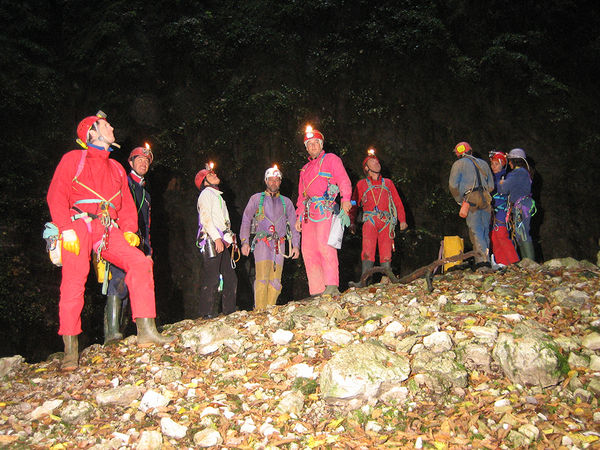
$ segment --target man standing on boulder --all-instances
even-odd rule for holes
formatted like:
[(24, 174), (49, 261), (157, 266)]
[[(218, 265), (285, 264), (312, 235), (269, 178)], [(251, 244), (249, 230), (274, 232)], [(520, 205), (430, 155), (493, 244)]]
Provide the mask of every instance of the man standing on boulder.
[(107, 122), (104, 113), (100, 112), (95, 115), (84, 118), (77, 127), (78, 142), (85, 150), (74, 150), (65, 154), (56, 169), (47, 194), (47, 201), (53, 221), (59, 230), (62, 248), (62, 279), (60, 289), (59, 314), (59, 335), (63, 336), (65, 355), (61, 365), (62, 370), (74, 370), (78, 365), (78, 336), (81, 332), (81, 313), (84, 303), (84, 289), (90, 267), (90, 255), (93, 250), (107, 261), (123, 269), (130, 294), (133, 319), (137, 326), (138, 346), (170, 343), (174, 337), (165, 337), (158, 333), (155, 326), (155, 299), (152, 261), (136, 248), (140, 241), (136, 233), (138, 227), (136, 210), (129, 188), (124, 168), (117, 162), (109, 157), (112, 145), (116, 146), (112, 126)]
[(244, 211), (240, 232), (240, 237), (242, 244), (242, 254), (248, 256), (251, 250), (254, 254), (256, 278), (254, 283), (255, 305), (255, 310), (264, 310), (267, 306), (275, 305), (282, 288), (281, 279), (287, 240), (289, 245), (292, 259), (297, 259), (299, 255), (299, 246), (300, 236), (297, 230), (289, 225), (295, 223), (295, 212), (292, 201), (279, 193), (282, 177), (281, 171), (275, 166), (266, 170), (264, 178), (267, 190), (255, 194), (251, 197)]
[(309, 161), (300, 171), (295, 227), (298, 232), (302, 231), (302, 240), (301, 247), (309, 285), (309, 291), (311, 295), (338, 295), (339, 275), (337, 249), (327, 244), (328, 240), (337, 194), (341, 194), (341, 208), (346, 215), (352, 206), (350, 200), (352, 192), (351, 183), (341, 160), (338, 156), (332, 153), (326, 153), (323, 149), (324, 137), (322, 133), (308, 126), (304, 135), (304, 144), (309, 156)]
[(352, 198), (355, 203), (350, 211), (351, 229), (354, 233), (357, 210), (360, 205), (363, 209), (362, 244), (361, 258), (362, 262), (362, 275), (374, 266), (376, 250), (379, 246), (379, 259), (381, 267), (391, 269), (391, 264), (395, 233), (395, 226), (399, 222), (401, 230), (405, 230), (407, 226), (404, 208), (394, 183), (389, 179), (381, 178), (381, 166), (374, 149), (370, 149), (362, 165), (366, 178), (360, 180), (355, 187)]
[(489, 247), (490, 243), (489, 230), (491, 215), (491, 192), (494, 188), (494, 180), (489, 165), (483, 160), (473, 156), (471, 146), (466, 142), (459, 142), (453, 150), (458, 160), (452, 165), (449, 181), (449, 189), (456, 202), (461, 205), (466, 201), (469, 205), (466, 221), (469, 231), (469, 236), (474, 250), (479, 253), (475, 258), (476, 267), (484, 271), (489, 270)]
[(197, 206), (199, 227), (197, 244), (202, 254), (202, 280), (200, 289), (201, 297), (191, 311), (191, 318), (203, 317), (209, 319), (218, 315), (219, 306), (217, 302), (219, 289), (222, 289), (221, 304), (223, 314), (227, 315), (236, 311), (237, 278), (235, 270), (236, 237), (232, 230), (227, 206), (219, 187), (221, 180), (213, 169), (215, 164), (209, 163), (206, 168), (199, 171), (195, 177), (195, 184), (199, 191)]
[[(152, 258), (152, 249), (150, 239), (150, 195), (145, 188), (145, 181), (144, 177), (148, 172), (153, 160), (153, 154), (148, 143), (143, 147), (137, 147), (132, 150), (128, 159), (131, 170), (127, 177), (128, 184), (136, 207), (138, 223), (138, 230), (137, 234), (141, 241), (138, 247), (148, 258)], [(107, 302), (105, 307), (104, 322), (104, 344), (120, 340), (124, 337), (121, 332), (121, 309), (129, 291), (125, 282), (125, 271), (113, 265), (109, 270), (112, 276), (108, 283)]]

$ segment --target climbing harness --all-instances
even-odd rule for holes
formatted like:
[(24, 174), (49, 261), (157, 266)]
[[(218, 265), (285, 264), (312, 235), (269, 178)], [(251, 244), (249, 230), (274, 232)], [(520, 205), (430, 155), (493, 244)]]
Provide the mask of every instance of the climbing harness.
[[(330, 218), (334, 211), (335, 200), (339, 191), (339, 187), (331, 183), (332, 173), (320, 171), (326, 154), (324, 152), (319, 162), (319, 170), (315, 176), (303, 189), (304, 202), (304, 211), (303, 218), (304, 222), (312, 221), (313, 222), (321, 222)], [(308, 197), (307, 192), (308, 189), (319, 176), (326, 178), (328, 187), (323, 194), (324, 195)], [(310, 215), (310, 207), (313, 205), (323, 217), (319, 219), (313, 219)]]
[[(507, 212), (507, 225), (511, 231), (510, 235), (513, 242), (522, 242), (527, 240), (527, 231), (525, 228), (524, 220), (533, 216), (534, 216), (537, 211), (536, 205), (530, 193), (521, 197), (514, 202), (510, 202), (510, 196), (509, 199), (509, 208)], [(531, 199), (531, 207), (523, 204), (526, 199)]]
[[(397, 223), (397, 212), (396, 207), (389, 189), (385, 184), (385, 178), (380, 179), (382, 180), (381, 186), (377, 186), (372, 184), (369, 178), (365, 178), (368, 186), (361, 199), (361, 205), (365, 205), (367, 194), (370, 191), (374, 202), (374, 210), (370, 211), (363, 211), (363, 222), (370, 222), (375, 227), (376, 227), (374, 218), (376, 217), (385, 224), (377, 231), (379, 233), (388, 227), (389, 237), (393, 240), (395, 237), (395, 227)], [(387, 191), (388, 197), (388, 209), (387, 211), (379, 209), (379, 204), (383, 191)], [(380, 189), (379, 195), (377, 200), (373, 191), (377, 188)]]
[[(251, 242), (251, 251), (254, 251), (255, 247), (258, 242), (263, 241), (269, 248), (273, 247), (276, 255), (281, 253), (286, 258), (291, 257), (292, 238), (291, 229), (286, 212), (286, 205), (283, 197), (278, 195), (281, 201), (283, 209), (283, 213), (275, 222), (264, 215), (264, 200), (266, 196), (266, 192), (262, 192), (260, 197), (258, 209), (253, 217), (251, 224), (251, 230), (250, 234), (253, 235)], [(280, 236), (276, 231), (276, 225), (282, 218), (286, 218), (286, 232), (285, 236)], [(259, 223), (266, 219), (270, 222), (269, 231), (255, 231)], [(289, 255), (285, 251), (285, 241), (288, 240), (289, 250)], [(276, 264), (273, 260), (274, 270)]]
[[(87, 150), (83, 150), (76, 174), (71, 181), (81, 186), (96, 196), (96, 198), (77, 200), (70, 209), (76, 213), (70, 218), (73, 222), (77, 220), (82, 219), (86, 225), (89, 233), (92, 233), (91, 222), (97, 219), (104, 228), (102, 238), (97, 242), (93, 244), (93, 248), (96, 255), (96, 269), (104, 267), (104, 272), (103, 276), (98, 274), (99, 281), (102, 280), (102, 294), (106, 295), (108, 286), (110, 263), (104, 260), (101, 255), (103, 250), (107, 249), (109, 245), (109, 232), (112, 227), (118, 227), (118, 225), (110, 216), (109, 208), (117, 209), (112, 201), (122, 193), (120, 189), (110, 198), (106, 199), (96, 191), (79, 180), (78, 178), (85, 164), (85, 159), (87, 155)], [(98, 204), (99, 213), (95, 214), (86, 212), (77, 207), (78, 204)], [(113, 164), (117, 164), (114, 160), (110, 160)]]

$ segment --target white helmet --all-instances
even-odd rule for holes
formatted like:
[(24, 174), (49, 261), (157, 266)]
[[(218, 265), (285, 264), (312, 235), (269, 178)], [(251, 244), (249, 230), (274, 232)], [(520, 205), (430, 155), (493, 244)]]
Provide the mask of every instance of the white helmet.
[(517, 159), (519, 158), (526, 159), (526, 155), (524, 150), (520, 148), (514, 148), (507, 154), (508, 159)]
[(282, 177), (282, 173), (278, 168), (276, 164), (272, 167), (267, 169), (264, 177), (265, 181), (267, 181), (269, 177), (278, 177), (281, 181)]

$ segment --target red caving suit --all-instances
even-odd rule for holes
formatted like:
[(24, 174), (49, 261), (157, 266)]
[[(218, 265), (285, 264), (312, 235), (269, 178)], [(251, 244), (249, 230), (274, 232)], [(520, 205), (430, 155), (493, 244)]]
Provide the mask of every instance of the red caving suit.
[(101, 255), (104, 259), (123, 269), (126, 273), (125, 280), (129, 289), (133, 318), (154, 318), (156, 314), (152, 261), (138, 249), (129, 245), (122, 233), (126, 231), (137, 232), (137, 212), (129, 188), (125, 171), (119, 163), (109, 158), (109, 151), (92, 146), (85, 150), (73, 150), (64, 155), (56, 169), (47, 194), (47, 200), (53, 222), (58, 226), (60, 232), (74, 228), (80, 242), (80, 252), (78, 256), (62, 248), (62, 279), (60, 289), (59, 316), (60, 326), (58, 335), (77, 335), (81, 333), (81, 313), (84, 303), (84, 288), (90, 268), (90, 254), (101, 244), (105, 229), (99, 218), (91, 219), (87, 217), (72, 219), (78, 213), (73, 206), (89, 214), (102, 215), (100, 200), (107, 200), (111, 222)]
[[(300, 171), (296, 216), (302, 221), (302, 235), (301, 248), (309, 285), (309, 291), (311, 295), (322, 293), (327, 285), (339, 286), (339, 277), (337, 249), (327, 244), (333, 211), (333, 204), (337, 195), (325, 195), (331, 185), (336, 185), (339, 189), (342, 201), (350, 201), (351, 191), (351, 183), (341, 160), (336, 154), (321, 152), (317, 157), (309, 161)], [(307, 205), (309, 210), (304, 211)]]
[[(380, 263), (392, 261), (392, 247), (394, 236), (394, 229), (395, 225), (406, 221), (404, 207), (396, 188), (391, 180), (380, 177), (378, 180), (368, 179), (362, 179), (357, 183), (351, 199), (357, 202), (350, 211), (351, 223), (355, 223), (358, 206), (363, 206), (362, 249), (361, 260), (375, 261), (376, 248), (379, 244), (379, 257)], [(397, 221), (394, 221), (392, 208), (395, 208)]]

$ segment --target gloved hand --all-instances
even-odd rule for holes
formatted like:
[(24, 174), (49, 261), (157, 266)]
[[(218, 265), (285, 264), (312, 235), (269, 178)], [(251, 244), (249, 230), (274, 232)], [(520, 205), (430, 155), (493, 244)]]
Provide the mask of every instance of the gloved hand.
[(140, 244), (140, 240), (139, 236), (135, 233), (128, 231), (127, 231), (123, 233), (124, 239), (128, 242), (130, 246), (136, 247)]
[(62, 245), (64, 249), (79, 256), (80, 250), (80, 242), (75, 230), (71, 229), (62, 231)]
[(341, 222), (344, 227), (349, 227), (350, 225), (350, 219), (345, 210), (343, 209), (341, 209), (339, 213), (339, 218)]

